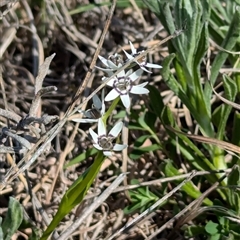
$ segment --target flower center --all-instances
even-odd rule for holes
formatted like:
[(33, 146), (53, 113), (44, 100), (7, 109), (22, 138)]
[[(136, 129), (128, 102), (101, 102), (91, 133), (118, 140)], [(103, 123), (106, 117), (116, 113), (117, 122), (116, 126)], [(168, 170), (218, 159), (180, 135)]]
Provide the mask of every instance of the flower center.
[(130, 78), (125, 76), (126, 77), (118, 77), (114, 82), (113, 86), (119, 94), (124, 95), (124, 94), (128, 94), (130, 91), (132, 87), (132, 82)]
[(113, 136), (109, 135), (110, 136), (104, 135), (103, 135), (98, 138), (98, 142), (99, 146), (103, 148), (103, 150), (111, 150), (113, 149), (113, 145), (112, 142), (114, 138)]

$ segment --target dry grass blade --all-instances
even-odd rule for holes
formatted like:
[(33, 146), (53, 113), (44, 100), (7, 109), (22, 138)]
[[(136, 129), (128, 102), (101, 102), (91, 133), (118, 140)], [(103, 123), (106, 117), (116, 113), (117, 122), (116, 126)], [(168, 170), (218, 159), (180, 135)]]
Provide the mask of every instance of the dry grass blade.
[(38, 97), (37, 97), (39, 92), (41, 91), (42, 87), (43, 80), (44, 80), (46, 76), (49, 69), (50, 64), (55, 55), (55, 53), (45, 59), (44, 63), (40, 66), (38, 74), (36, 78), (35, 85), (35, 98), (32, 103), (29, 113), (29, 116), (31, 116), (35, 117), (37, 114), (38, 108), (40, 104), (40, 100), (41, 100), (40, 96)]
[(26, 0), (22, 0), (21, 2), (25, 9), (27, 15), (29, 19), (31, 32), (32, 34), (32, 52), (33, 70), (33, 76), (37, 77), (37, 72), (39, 68), (39, 66), (43, 63), (44, 59), (44, 52), (42, 43), (37, 33), (37, 30), (34, 23), (34, 18), (32, 10), (29, 4)]
[(234, 51), (230, 51), (225, 49), (220, 46), (215, 42), (212, 40), (211, 39), (211, 43), (216, 46), (219, 50), (229, 53), (229, 54), (238, 55), (240, 54), (240, 51), (236, 52)]
[(2, 12), (1, 10), (0, 13), (0, 20), (2, 20), (4, 16), (5, 16), (10, 12), (13, 7), (18, 1), (19, 0), (1, 0), (0, 3), (0, 7), (2, 7), (6, 5), (7, 6), (6, 9)]
[(178, 131), (173, 128), (169, 126), (164, 126), (168, 129), (176, 133), (184, 135), (199, 142), (211, 144), (219, 147), (226, 150), (237, 153), (240, 153), (240, 147), (237, 146), (233, 144), (220, 140), (208, 137), (193, 135), (185, 133)]
[(131, 3), (135, 10), (139, 16), (139, 17), (141, 20), (144, 26), (144, 30), (145, 29), (147, 28), (147, 24), (143, 16), (143, 15), (135, 1), (136, 0), (130, 0)]
[(43, 80), (44, 80), (48, 72), (50, 64), (52, 61), (52, 60), (56, 54), (55, 53), (45, 59), (44, 63), (40, 66), (37, 77), (36, 76), (35, 90), (35, 94), (37, 94), (37, 93), (42, 87)]
[(223, 97), (219, 94), (216, 92), (211, 83), (210, 84), (213, 91), (217, 96), (217, 97), (223, 101), (225, 103), (239, 110), (240, 110), (240, 105), (228, 100), (229, 99), (227, 99)]
[(7, 29), (2, 35), (0, 39), (0, 58), (1, 60), (4, 53), (8, 47), (12, 42), (14, 38), (15, 37), (17, 32), (15, 27), (11, 27)]

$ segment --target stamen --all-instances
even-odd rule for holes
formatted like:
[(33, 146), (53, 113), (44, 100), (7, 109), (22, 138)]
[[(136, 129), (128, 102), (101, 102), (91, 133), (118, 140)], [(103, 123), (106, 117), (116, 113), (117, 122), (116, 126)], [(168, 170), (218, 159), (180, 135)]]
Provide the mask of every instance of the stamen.
[(120, 77), (115, 80), (117, 81), (115, 81), (113, 86), (119, 94), (125, 94), (129, 93), (132, 87), (132, 82), (130, 78), (128, 77)]
[(103, 150), (112, 150), (113, 148), (112, 140), (114, 139), (110, 136), (109, 136), (103, 135), (105, 136), (100, 136), (98, 140), (98, 142), (99, 146), (103, 148)]

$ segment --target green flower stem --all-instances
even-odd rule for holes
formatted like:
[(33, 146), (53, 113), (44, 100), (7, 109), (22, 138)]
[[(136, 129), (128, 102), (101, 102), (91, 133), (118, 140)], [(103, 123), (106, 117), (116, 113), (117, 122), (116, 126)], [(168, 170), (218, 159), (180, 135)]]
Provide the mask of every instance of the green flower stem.
[(46, 240), (49, 236), (56, 228), (58, 225), (62, 220), (74, 207), (82, 202), (84, 198), (96, 177), (99, 172), (103, 162), (104, 162), (105, 158), (102, 151), (99, 151), (95, 158), (94, 162), (93, 163), (72, 185), (66, 192), (63, 197), (59, 205), (58, 211), (57, 212), (52, 221), (45, 231), (40, 239), (41, 240)]
[(102, 119), (105, 125), (106, 125), (107, 120), (110, 115), (111, 115), (113, 111), (116, 107), (120, 99), (120, 97), (118, 97), (115, 99), (114, 100), (108, 110), (103, 116)]

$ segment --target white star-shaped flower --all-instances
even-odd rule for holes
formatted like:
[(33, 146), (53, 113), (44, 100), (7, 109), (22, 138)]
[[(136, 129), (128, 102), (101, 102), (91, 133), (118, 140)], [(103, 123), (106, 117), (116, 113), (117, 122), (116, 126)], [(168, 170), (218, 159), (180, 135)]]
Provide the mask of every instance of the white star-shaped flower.
[(111, 130), (108, 135), (106, 132), (106, 128), (102, 119), (100, 118), (98, 121), (98, 134), (96, 134), (90, 127), (89, 131), (91, 136), (92, 136), (94, 143), (93, 145), (96, 149), (101, 150), (102, 150), (104, 155), (106, 156), (110, 156), (112, 155), (112, 151), (121, 151), (127, 147), (127, 145), (119, 144), (113, 144), (113, 140), (118, 136), (122, 129), (123, 125), (123, 123), (122, 122), (118, 122)]
[[(126, 73), (126, 75), (124, 70), (122, 71), (115, 77), (108, 82), (107, 85), (112, 87), (113, 89), (109, 92), (105, 98), (105, 101), (111, 101), (115, 99), (119, 96), (120, 96), (122, 102), (125, 108), (129, 108), (130, 106), (130, 99), (129, 95), (130, 93), (135, 94), (145, 94), (150, 93), (148, 89), (144, 88), (148, 83), (149, 82), (145, 82), (143, 83), (138, 85), (134, 85), (134, 81), (136, 81), (141, 75), (143, 71), (142, 69), (138, 69), (138, 70), (132, 73), (132, 69)], [(108, 78), (103, 78), (104, 81)]]
[(104, 115), (105, 111), (104, 96), (104, 89), (102, 92), (102, 102), (97, 95), (94, 95), (93, 97), (93, 101), (92, 108), (86, 111), (80, 110), (79, 111), (79, 112), (84, 114), (86, 118), (81, 118), (83, 119), (75, 118), (71, 120), (75, 122), (86, 123), (90, 123), (97, 122), (99, 118), (100, 118)]
[(99, 55), (98, 57), (100, 60), (107, 68), (103, 68), (96, 66), (95, 67), (105, 72), (110, 76), (114, 70), (115, 71), (119, 69), (118, 68), (122, 66), (123, 62), (121, 57), (120, 55), (116, 53), (117, 54), (109, 56), (109, 59), (107, 59)]
[[(151, 73), (152, 72), (148, 70), (144, 67), (155, 68), (162, 68), (162, 66), (157, 64), (148, 63), (145, 55), (144, 57), (143, 57), (137, 61), (135, 61), (139, 66), (142, 69), (147, 72)], [(131, 41), (129, 41), (132, 53), (131, 54), (127, 53), (123, 48), (123, 50), (126, 55), (129, 61), (130, 60), (131, 60), (141, 53), (145, 51), (144, 50), (139, 52), (137, 52), (137, 50), (133, 45)]]

